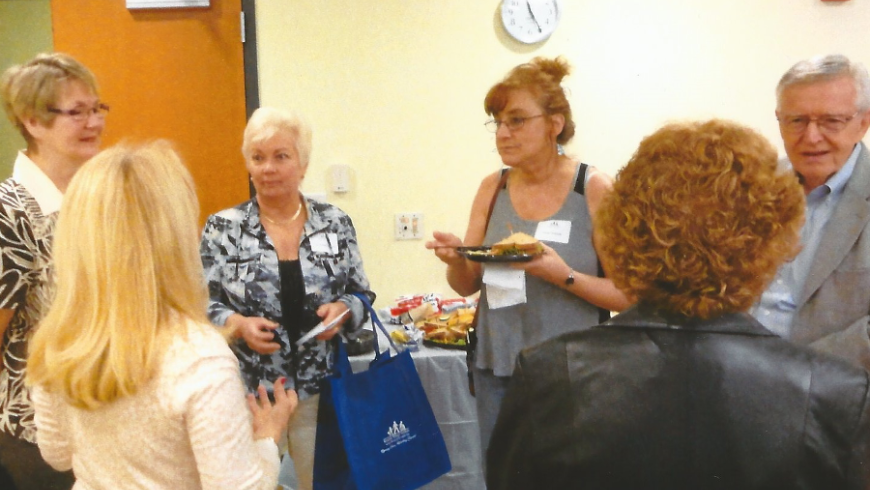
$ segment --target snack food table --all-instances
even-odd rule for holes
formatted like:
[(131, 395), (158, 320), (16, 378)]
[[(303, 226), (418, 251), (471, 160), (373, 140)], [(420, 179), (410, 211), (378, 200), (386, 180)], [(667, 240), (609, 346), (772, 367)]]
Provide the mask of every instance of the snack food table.
[[(452, 467), (451, 471), (422, 488), (426, 490), (480, 490), (485, 488), (475, 400), (469, 393), (464, 351), (425, 346), (421, 345), (418, 351), (411, 354), (446, 444)], [(350, 357), (352, 369), (356, 372), (365, 370), (375, 354), (371, 353), (366, 355)], [(293, 489), (294, 485), (285, 478), (287, 471), (282, 471), (281, 483)], [(378, 337), (382, 344), (386, 343), (382, 334)]]

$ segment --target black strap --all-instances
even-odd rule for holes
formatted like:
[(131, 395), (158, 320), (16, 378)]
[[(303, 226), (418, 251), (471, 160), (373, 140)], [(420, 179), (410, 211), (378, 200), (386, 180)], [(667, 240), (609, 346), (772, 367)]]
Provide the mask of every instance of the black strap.
[(589, 166), (584, 163), (580, 163), (580, 168), (578, 172), (578, 177), (575, 183), (574, 192), (583, 195), (585, 194), (585, 186), (587, 174)]
[[(585, 196), (585, 185), (589, 168), (589, 165), (580, 162), (580, 168), (578, 172), (578, 176), (574, 188), (574, 192)], [(598, 308), (599, 312), (599, 323), (603, 323), (611, 318), (611, 312), (604, 308)], [(597, 261), (597, 277), (605, 278), (604, 270), (599, 259)]]
[[(609, 309), (599, 307), (599, 323), (603, 323), (611, 319), (611, 313)], [(603, 267), (600, 260), (597, 259), (597, 276), (601, 278), (605, 278)]]
[[(577, 180), (575, 183), (574, 191), (582, 195), (585, 195), (585, 186), (589, 165), (581, 162)], [(608, 309), (602, 308), (598, 308), (599, 312), (599, 323), (603, 323), (611, 318), (611, 313)], [(601, 262), (597, 258), (597, 277), (604, 278), (606, 277)]]

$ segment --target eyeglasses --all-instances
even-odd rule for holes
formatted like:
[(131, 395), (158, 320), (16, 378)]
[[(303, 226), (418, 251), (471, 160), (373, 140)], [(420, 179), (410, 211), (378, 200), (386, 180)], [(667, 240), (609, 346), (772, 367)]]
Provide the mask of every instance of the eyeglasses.
[(76, 108), (67, 110), (63, 110), (55, 108), (48, 108), (49, 112), (70, 117), (72, 120), (80, 122), (88, 119), (91, 115), (95, 115), (100, 118), (105, 118), (106, 114), (109, 112), (110, 108), (107, 104), (99, 103), (90, 108)]
[(808, 127), (810, 122), (815, 122), (819, 131), (826, 134), (834, 134), (843, 130), (846, 126), (860, 111), (858, 111), (850, 116), (831, 115), (811, 116), (800, 115), (796, 116), (783, 116), (777, 118), (783, 130), (789, 133), (796, 134), (803, 133)]
[(504, 124), (510, 131), (515, 131), (523, 127), (526, 120), (544, 116), (547, 114), (540, 114), (538, 115), (525, 117), (515, 116), (509, 117), (503, 120), (493, 119), (485, 122), (485, 127), (490, 131), (494, 133)]

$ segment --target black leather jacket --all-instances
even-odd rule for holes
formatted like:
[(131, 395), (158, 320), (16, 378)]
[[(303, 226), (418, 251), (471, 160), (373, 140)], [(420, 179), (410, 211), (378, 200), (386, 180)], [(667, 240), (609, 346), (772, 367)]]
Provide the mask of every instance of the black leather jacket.
[(813, 489), (826, 490), (867, 488), (870, 480), (868, 373), (838, 359), (794, 345), (772, 334), (747, 314), (731, 314), (711, 321), (667, 320), (637, 306), (592, 330), (567, 334), (522, 352), (489, 446), (487, 473), (487, 490), (516, 489)]

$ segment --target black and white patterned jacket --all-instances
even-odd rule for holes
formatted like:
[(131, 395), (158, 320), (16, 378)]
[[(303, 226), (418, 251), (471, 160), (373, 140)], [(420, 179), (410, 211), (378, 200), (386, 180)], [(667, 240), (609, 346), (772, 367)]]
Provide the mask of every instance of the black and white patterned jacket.
[[(256, 198), (208, 217), (202, 236), (201, 253), (210, 295), (208, 314), (214, 325), (222, 326), (233, 313), (267, 318), (280, 324), (282, 320), (278, 258), (273, 243), (260, 222)], [(373, 302), (374, 296), (364, 271), (355, 230), (349, 216), (337, 207), (330, 204), (304, 198), (308, 214), (299, 246), (299, 258), (305, 286), (305, 311), (315, 311), (322, 304), (339, 301), (349, 306), (352, 316), (343, 325), (343, 332), (348, 333), (358, 330), (367, 317), (362, 303), (352, 293), (363, 293)], [(239, 359), (243, 377), (248, 391), (255, 392), (259, 383), (271, 390), (271, 383), (281, 375), (289, 378), (285, 386), (296, 388), (301, 399), (319, 393), (319, 382), (330, 373), (332, 368), (334, 343), (314, 339), (305, 343), (294, 356), (289, 333), (280, 326), (276, 331), (276, 341), (282, 347), (273, 354), (264, 355), (253, 352), (241, 338), (231, 346)], [(302, 333), (314, 326), (307, 324)]]
[(41, 169), (20, 151), (14, 165), (13, 176), (0, 184), (0, 308), (14, 310), (11, 320), (2, 337), (0, 375), (0, 430), (25, 441), (36, 444), (36, 428), (34, 422), (34, 409), (28, 389), (25, 385), (27, 348), (39, 322), (47, 311), (53, 296), (54, 286), (52, 281), (53, 265), (51, 254), (54, 230), (63, 195)]

